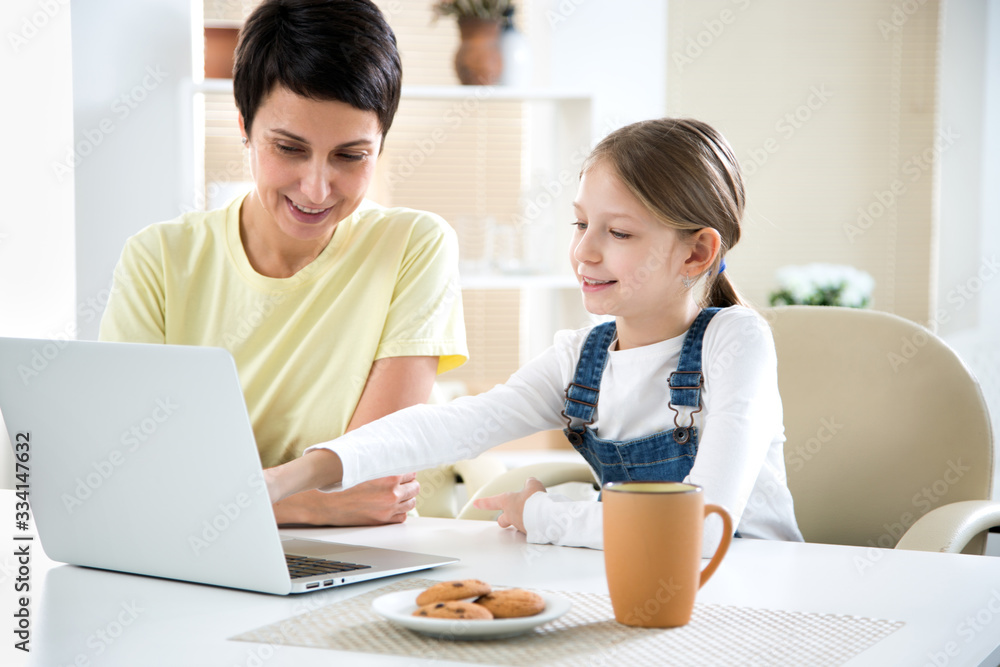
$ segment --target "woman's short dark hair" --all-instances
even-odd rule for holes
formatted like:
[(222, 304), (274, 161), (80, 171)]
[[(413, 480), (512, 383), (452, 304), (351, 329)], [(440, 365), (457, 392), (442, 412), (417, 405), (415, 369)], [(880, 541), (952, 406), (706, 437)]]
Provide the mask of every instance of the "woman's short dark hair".
[(379, 9), (369, 0), (264, 0), (247, 18), (241, 30), (234, 60), (233, 86), (236, 104), (243, 118), (245, 130), (249, 134), (256, 111), (266, 96), (279, 84), (292, 92), (311, 99), (340, 101), (361, 110), (376, 112), (384, 138), (390, 127), (399, 103), (402, 72), (395, 36)]

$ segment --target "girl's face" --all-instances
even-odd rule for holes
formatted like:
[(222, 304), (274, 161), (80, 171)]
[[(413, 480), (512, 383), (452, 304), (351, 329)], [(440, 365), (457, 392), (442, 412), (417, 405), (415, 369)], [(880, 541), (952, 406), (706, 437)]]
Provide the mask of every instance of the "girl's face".
[(676, 231), (658, 222), (621, 182), (610, 167), (598, 162), (590, 167), (582, 176), (574, 207), (577, 218), (570, 246), (570, 259), (582, 291), (585, 308), (592, 314), (611, 315), (638, 323), (662, 318), (664, 314), (676, 311), (675, 306), (686, 306), (690, 293), (681, 286), (685, 268), (684, 261), (690, 253), (690, 247), (683, 242)]
[(382, 137), (378, 119), (375, 111), (363, 111), (343, 102), (305, 98), (278, 85), (264, 100), (258, 109), (249, 136), (240, 117), (241, 132), (248, 136), (249, 162), (255, 185), (256, 218), (268, 228), (291, 240), (328, 242), (337, 224), (354, 212), (361, 202), (373, 177)]

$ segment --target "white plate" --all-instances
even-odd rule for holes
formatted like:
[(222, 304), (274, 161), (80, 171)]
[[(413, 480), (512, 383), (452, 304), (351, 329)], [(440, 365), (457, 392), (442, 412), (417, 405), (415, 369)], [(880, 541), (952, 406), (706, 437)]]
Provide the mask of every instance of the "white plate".
[(405, 628), (427, 635), (445, 639), (460, 640), (496, 639), (510, 637), (522, 634), (536, 627), (559, 618), (570, 609), (571, 603), (564, 598), (540, 593), (546, 604), (545, 610), (534, 616), (518, 618), (483, 620), (438, 619), (412, 616), (418, 606), (414, 600), (422, 589), (412, 589), (383, 595), (375, 599), (372, 604), (374, 610), (383, 617)]

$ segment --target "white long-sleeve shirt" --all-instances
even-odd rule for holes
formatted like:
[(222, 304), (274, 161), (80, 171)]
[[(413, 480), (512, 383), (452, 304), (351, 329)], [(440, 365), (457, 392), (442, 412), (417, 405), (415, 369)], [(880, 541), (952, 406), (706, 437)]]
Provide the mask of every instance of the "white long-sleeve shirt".
[[(776, 370), (776, 355), (770, 329), (759, 315), (748, 308), (734, 307), (721, 310), (708, 325), (704, 335), (702, 359), (704, 386), (700, 395), (704, 409), (693, 416), (700, 435), (694, 465), (684, 481), (704, 487), (705, 502), (725, 506), (742, 537), (801, 541), (786, 480), (783, 455), (784, 433)], [(558, 331), (553, 346), (513, 374), (507, 382), (479, 395), (459, 398), (445, 405), (418, 405), (394, 413), (329, 442), (314, 446), (337, 452), (343, 462), (343, 482), (321, 490), (336, 491), (367, 480), (471, 458), (494, 446), (540, 431), (566, 427), (562, 413), (566, 386), (572, 380), (582, 346), (591, 330)], [(617, 341), (612, 341), (592, 427), (602, 439), (627, 440), (674, 428), (673, 413), (669, 408), (668, 376), (677, 366), (684, 335), (650, 345), (626, 350), (616, 350)], [(602, 506), (596, 501), (571, 501), (558, 495), (538, 493), (529, 498), (523, 511), (528, 542), (599, 548), (603, 546)], [(721, 536), (721, 521), (712, 516), (705, 524), (705, 555), (711, 555)], [(684, 426), (692, 409), (681, 407)]]

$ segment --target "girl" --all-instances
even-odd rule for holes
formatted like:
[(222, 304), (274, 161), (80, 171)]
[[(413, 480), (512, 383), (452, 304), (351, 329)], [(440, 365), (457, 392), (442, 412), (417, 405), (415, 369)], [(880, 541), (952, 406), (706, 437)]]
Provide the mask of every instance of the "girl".
[[(782, 410), (777, 386), (775, 350), (769, 328), (755, 312), (743, 306), (725, 273), (724, 254), (738, 242), (745, 196), (737, 161), (727, 141), (710, 126), (694, 120), (662, 119), (636, 123), (619, 129), (601, 141), (582, 166), (569, 256), (588, 312), (615, 317), (614, 321), (576, 331), (559, 331), (551, 348), (492, 390), (442, 406), (413, 406), (332, 441), (308, 449), (303, 457), (264, 472), (272, 501), (305, 489), (338, 490), (371, 478), (468, 458), (495, 445), (542, 430), (560, 427), (603, 482), (623, 480), (680, 480), (704, 486), (706, 501), (727, 507), (739, 536), (801, 541), (784, 475)], [(602, 506), (547, 494), (538, 480), (529, 480), (522, 491), (479, 500), (477, 507), (503, 510), (497, 522), (525, 533), (529, 542), (602, 548)], [(710, 522), (704, 531), (707, 552), (718, 542), (720, 527)]]

